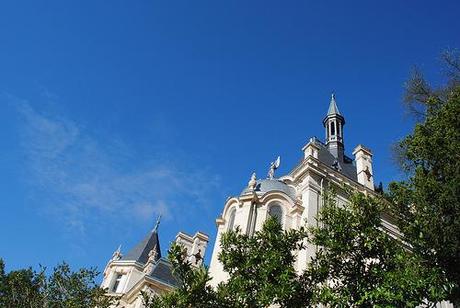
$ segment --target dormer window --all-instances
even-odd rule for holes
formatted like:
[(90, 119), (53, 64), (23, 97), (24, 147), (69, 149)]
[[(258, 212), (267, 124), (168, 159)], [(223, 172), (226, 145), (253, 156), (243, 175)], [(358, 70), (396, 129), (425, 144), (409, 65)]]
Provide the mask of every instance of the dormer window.
[(111, 289), (111, 292), (115, 293), (119, 293), (121, 292), (123, 287), (121, 283), (123, 276), (124, 275), (120, 273), (116, 273), (115, 275)]

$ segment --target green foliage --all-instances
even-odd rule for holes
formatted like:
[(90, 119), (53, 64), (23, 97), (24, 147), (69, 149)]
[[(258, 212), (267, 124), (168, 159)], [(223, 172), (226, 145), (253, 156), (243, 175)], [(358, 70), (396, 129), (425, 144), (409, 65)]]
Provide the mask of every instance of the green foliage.
[(30, 269), (24, 269), (11, 272), (7, 274), (5, 272), (5, 265), (2, 259), (0, 259), (0, 307), (41, 307), (43, 302), (42, 285), (43, 287), (44, 276), (43, 272), (37, 273)]
[(303, 248), (304, 240), (306, 233), (305, 229), (284, 231), (279, 223), (273, 218), (269, 218), (265, 223), (260, 231), (251, 236), (240, 233), (239, 230), (226, 233), (222, 237), (221, 243), (222, 251), (219, 258), (223, 265), (224, 270), (228, 272), (230, 277), (226, 283), (219, 286), (222, 293), (224, 289), (231, 307), (265, 307), (271, 304), (277, 304), (281, 307), (306, 307), (309, 292), (307, 284), (296, 273), (294, 266), (296, 260), (294, 252)]
[[(238, 230), (225, 233), (221, 239), (222, 252), (219, 257), (225, 271), (229, 273), (229, 279), (221, 283), (215, 291), (206, 284), (210, 278), (205, 267), (195, 268), (186, 260), (184, 248), (174, 244), (169, 253), (170, 260), (173, 264), (175, 274), (181, 282), (179, 288), (169, 293), (152, 297), (144, 293), (144, 299), (149, 308), (170, 307), (267, 307), (274, 304), (280, 307), (308, 307), (321, 304), (331, 307), (415, 307), (421, 304), (429, 305), (446, 297), (445, 278), (437, 267), (430, 267), (423, 259), (409, 251), (401, 240), (390, 235), (382, 226), (382, 216), (388, 209), (388, 202), (381, 197), (368, 197), (361, 194), (350, 194), (348, 204), (337, 204), (335, 196), (331, 193), (325, 195), (324, 203), (318, 217), (318, 226), (305, 230), (283, 230), (277, 221), (271, 218), (266, 221), (260, 231), (251, 236), (243, 234)], [(318, 249), (304, 273), (299, 276), (295, 269), (296, 253), (305, 248), (306, 238), (310, 244)]]
[(387, 202), (380, 198), (372, 197), (367, 197), (362, 194), (357, 193), (349, 196), (349, 203), (338, 205), (334, 194), (326, 194), (323, 206), (318, 216), (319, 226), (310, 228), (311, 237), (310, 242), (318, 247), (318, 251), (304, 274), (314, 284), (313, 297), (314, 302), (336, 307), (415, 307), (427, 300), (434, 302), (443, 297), (443, 289), (438, 287), (442, 281), (439, 271), (428, 267), (415, 255), (408, 251), (402, 242), (390, 236), (388, 232), (384, 232), (381, 223), (381, 216), (387, 208)]
[(284, 231), (275, 219), (268, 219), (261, 230), (252, 236), (243, 235), (239, 230), (228, 232), (222, 236), (222, 251), (220, 258), (225, 270), (231, 275), (228, 281), (220, 284), (216, 290), (212, 289), (207, 283), (210, 279), (207, 269), (202, 266), (195, 268), (187, 261), (185, 251), (181, 246), (173, 244), (169, 252), (169, 259), (173, 265), (175, 275), (181, 283), (177, 289), (159, 296), (152, 296), (143, 292), (144, 301), (149, 308), (174, 307), (265, 307), (275, 303), (282, 307), (303, 307), (308, 306), (307, 296), (308, 292), (307, 285), (303, 279), (297, 275), (294, 269), (295, 256), (294, 251), (302, 248), (306, 233), (304, 229)]
[(403, 167), (409, 173), (409, 177), (406, 181), (390, 184), (390, 196), (395, 205), (393, 211), (398, 220), (398, 226), (405, 235), (408, 242), (413, 246), (414, 252), (433, 267), (440, 267), (450, 282), (451, 290), (449, 299), (460, 305), (460, 154), (460, 86), (450, 87), (445, 100), (434, 95), (426, 100), (426, 117), (424, 121), (416, 125), (414, 132), (399, 142), (399, 150), (403, 159)]
[(46, 276), (44, 267), (38, 273), (29, 268), (6, 273), (4, 267), (4, 262), (0, 258), (0, 307), (12, 308), (23, 307), (37, 307), (52, 308), (69, 307), (76, 308), (97, 307), (104, 308), (117, 303), (117, 298), (106, 296), (106, 290), (102, 289), (96, 284), (95, 279), (99, 273), (94, 269), (81, 269), (76, 272), (71, 271), (69, 265), (64, 263), (57, 266), (49, 277)]
[(142, 296), (146, 307), (152, 308), (169, 307), (185, 308), (192, 307), (202, 308), (209, 307), (222, 307), (217, 304), (217, 293), (207, 284), (210, 279), (207, 268), (203, 266), (194, 267), (187, 258), (187, 252), (185, 248), (175, 243), (170, 246), (168, 257), (173, 266), (173, 273), (179, 282), (179, 287), (174, 290), (160, 295), (152, 295), (146, 292), (142, 292)]

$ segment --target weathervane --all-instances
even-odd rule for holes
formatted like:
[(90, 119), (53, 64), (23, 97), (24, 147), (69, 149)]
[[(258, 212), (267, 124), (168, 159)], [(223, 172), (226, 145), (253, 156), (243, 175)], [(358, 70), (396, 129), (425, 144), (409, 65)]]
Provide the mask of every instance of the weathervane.
[(271, 162), (270, 167), (268, 174), (268, 178), (271, 179), (273, 179), (275, 174), (275, 170), (279, 168), (280, 164), (280, 156), (278, 156), (276, 160), (273, 162)]
[(162, 215), (160, 214), (157, 219), (156, 223), (154, 227), (153, 232), (157, 232), (160, 222)]

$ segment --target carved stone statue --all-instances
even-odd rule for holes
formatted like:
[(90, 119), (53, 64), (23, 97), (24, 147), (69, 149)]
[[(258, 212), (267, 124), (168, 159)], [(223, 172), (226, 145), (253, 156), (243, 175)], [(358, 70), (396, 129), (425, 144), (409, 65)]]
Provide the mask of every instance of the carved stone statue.
[(275, 174), (275, 170), (279, 168), (280, 164), (280, 156), (278, 156), (276, 160), (273, 162), (271, 162), (270, 167), (268, 174), (268, 178), (271, 179), (273, 179)]
[(156, 247), (156, 245), (155, 245), (148, 255), (148, 259), (146, 263), (143, 271), (147, 274), (151, 272), (153, 269), (153, 267), (158, 255)]
[(156, 244), (153, 249), (149, 252), (148, 257), (148, 262), (151, 262), (152, 263), (156, 261), (158, 254), (156, 248)]
[(256, 173), (254, 172), (251, 177), (250, 181), (248, 183), (248, 188), (252, 191), (254, 191), (256, 187), (257, 182), (256, 181)]
[(120, 260), (122, 256), (121, 251), (121, 244), (115, 252), (114, 252), (112, 256), (112, 260), (116, 261)]

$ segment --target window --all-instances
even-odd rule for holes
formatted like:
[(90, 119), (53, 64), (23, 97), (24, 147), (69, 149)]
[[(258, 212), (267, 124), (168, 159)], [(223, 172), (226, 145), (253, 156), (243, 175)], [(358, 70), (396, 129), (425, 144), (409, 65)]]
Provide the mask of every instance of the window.
[(272, 217), (274, 217), (282, 226), (283, 215), (283, 211), (281, 205), (277, 204), (273, 204), (275, 205), (271, 205), (269, 208), (268, 214)]
[(121, 291), (122, 290), (118, 290), (118, 289), (120, 285), (121, 280), (123, 276), (122, 274), (118, 273), (117, 272), (111, 289), (112, 292), (117, 293)]
[(233, 208), (230, 213), (228, 222), (227, 231), (233, 230), (234, 226), (235, 217), (236, 213), (236, 210)]
[(331, 122), (331, 136), (334, 136), (335, 134), (335, 122)]

